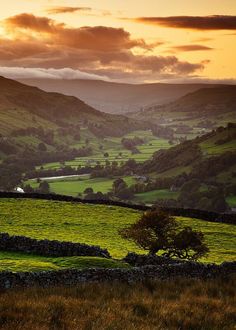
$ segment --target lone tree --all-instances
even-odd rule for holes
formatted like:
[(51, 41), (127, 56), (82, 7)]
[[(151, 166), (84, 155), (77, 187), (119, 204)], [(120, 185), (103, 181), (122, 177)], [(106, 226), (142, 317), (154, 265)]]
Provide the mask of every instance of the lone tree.
[(50, 187), (48, 182), (46, 181), (42, 181), (41, 183), (40, 181), (39, 187), (38, 189), (39, 193), (45, 194), (49, 194), (50, 192)]
[(149, 251), (150, 254), (155, 254), (162, 252), (162, 256), (173, 257), (177, 257), (181, 259), (196, 260), (205, 255), (209, 251), (204, 241), (204, 236), (202, 232), (196, 231), (189, 227), (180, 228), (178, 223), (175, 218), (162, 211), (155, 210), (146, 212), (142, 215), (141, 219), (127, 228), (120, 230), (120, 235), (124, 238), (134, 242), (143, 249)]

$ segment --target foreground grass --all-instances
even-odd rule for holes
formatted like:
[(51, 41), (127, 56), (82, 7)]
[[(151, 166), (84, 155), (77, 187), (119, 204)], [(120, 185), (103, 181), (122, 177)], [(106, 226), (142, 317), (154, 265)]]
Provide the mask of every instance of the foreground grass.
[[(107, 248), (114, 258), (122, 258), (130, 251), (134, 251), (140, 253), (144, 252), (137, 248), (133, 243), (123, 239), (118, 235), (118, 230), (136, 221), (140, 218), (141, 212), (134, 210), (119, 207), (100, 205), (93, 205), (74, 203), (41, 200), (13, 199), (0, 199), (0, 232), (6, 232), (12, 235), (22, 235), (34, 238), (78, 242), (101, 246), (103, 248)], [(224, 261), (231, 261), (236, 260), (236, 226), (232, 225), (204, 221), (196, 219), (177, 217), (182, 225), (189, 226), (202, 231), (205, 235), (205, 238), (210, 250), (209, 256), (201, 261), (220, 263)]]
[(148, 282), (141, 284), (126, 284), (122, 283), (102, 284), (84, 284), (73, 288), (63, 287), (42, 289), (36, 288), (13, 290), (0, 294), (0, 329), (15, 330), (40, 330), (54, 329), (83, 330), (122, 330), (126, 329), (133, 330), (174, 330), (178, 329), (205, 330), (234, 330), (236, 323), (236, 301), (235, 297), (236, 277), (205, 281), (193, 279), (174, 279), (167, 281)]
[(81, 257), (77, 256), (67, 257), (59, 257), (55, 258), (43, 257), (42, 256), (19, 253), (0, 251), (0, 271), (25, 272), (47, 271), (50, 270), (59, 270), (69, 268), (79, 269), (88, 268), (127, 268), (130, 266), (122, 261), (116, 260), (97, 257)]

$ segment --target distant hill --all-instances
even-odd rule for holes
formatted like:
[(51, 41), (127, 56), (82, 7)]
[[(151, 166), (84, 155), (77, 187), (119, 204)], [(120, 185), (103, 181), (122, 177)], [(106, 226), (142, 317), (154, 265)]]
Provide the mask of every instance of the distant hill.
[[(182, 97), (176, 101), (166, 105), (166, 108), (172, 111), (183, 111), (190, 112), (190, 111), (210, 113), (213, 112), (215, 113), (220, 112), (227, 112), (236, 111), (236, 88), (235, 84), (230, 86), (223, 86), (212, 88), (202, 88), (198, 90), (188, 94)], [(156, 109), (158, 110), (158, 106)]]
[(221, 125), (225, 125), (229, 122), (236, 122), (236, 85), (231, 85), (229, 86), (216, 86), (213, 88), (202, 88), (196, 91), (187, 94), (172, 102), (162, 105), (157, 105), (149, 107), (135, 113), (128, 115), (133, 118), (141, 120), (146, 120), (150, 122), (158, 124), (163, 123), (170, 126), (176, 127), (183, 125), (187, 125), (192, 128), (213, 128)]
[(171, 102), (189, 93), (196, 91), (204, 86), (210, 87), (214, 87), (217, 85), (191, 84), (164, 84), (160, 83), (144, 84), (134, 84), (116, 83), (97, 80), (69, 80), (47, 79), (21, 79), (20, 81), (28, 85), (36, 86), (46, 91), (52, 92), (58, 92), (67, 95), (72, 95), (77, 97), (99, 110), (110, 113), (127, 113), (140, 110), (141, 108), (159, 104), (158, 105)]
[[(109, 135), (122, 135), (126, 131), (132, 130), (132, 128), (140, 128), (142, 124), (134, 120), (130, 120), (123, 116), (117, 115), (110, 115), (96, 110), (82, 101), (72, 96), (68, 96), (57, 93), (50, 93), (43, 91), (36, 87), (28, 86), (13, 80), (0, 77), (0, 131), (10, 131), (15, 128), (21, 128), (19, 122), (14, 128), (14, 120), (18, 121), (22, 119), (21, 115), (25, 115), (24, 123), (22, 123), (23, 128), (34, 123), (33, 127), (42, 121), (46, 126), (46, 120), (49, 127), (62, 124), (70, 123), (74, 124), (87, 123), (91, 125), (95, 125), (96, 129), (104, 136)], [(4, 119), (8, 114), (12, 115), (8, 122)]]

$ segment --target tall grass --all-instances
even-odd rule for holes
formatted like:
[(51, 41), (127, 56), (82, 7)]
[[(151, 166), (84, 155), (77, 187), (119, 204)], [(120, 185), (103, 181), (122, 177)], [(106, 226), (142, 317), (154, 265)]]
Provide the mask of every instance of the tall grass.
[(236, 277), (204, 281), (193, 279), (177, 279), (169, 281), (159, 281), (134, 284), (115, 283), (111, 284), (85, 284), (75, 287), (41, 288), (23, 289), (4, 292), (0, 293), (0, 328), (9, 330), (28, 329), (41, 330), (47, 329), (90, 330), (134, 330), (173, 329), (194, 330), (235, 329), (236, 323), (236, 301), (235, 297)]

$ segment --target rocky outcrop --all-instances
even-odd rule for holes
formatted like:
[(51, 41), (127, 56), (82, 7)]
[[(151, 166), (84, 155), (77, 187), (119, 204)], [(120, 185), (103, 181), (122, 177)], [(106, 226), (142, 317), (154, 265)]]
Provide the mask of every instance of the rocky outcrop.
[(62, 242), (54, 240), (38, 240), (22, 236), (11, 236), (6, 233), (0, 233), (0, 250), (7, 251), (22, 252), (24, 253), (35, 254), (43, 256), (52, 257), (75, 256), (92, 256), (110, 258), (110, 255), (107, 249), (103, 249), (98, 246), (91, 246), (86, 244), (67, 242)]
[(88, 282), (109, 282), (113, 281), (128, 282), (136, 282), (145, 281), (151, 279), (166, 279), (180, 276), (183, 277), (194, 277), (203, 279), (220, 277), (227, 278), (227, 276), (236, 272), (236, 262), (226, 262), (220, 265), (210, 264), (205, 264), (193, 262), (187, 262), (185, 263), (178, 263), (161, 266), (151, 266), (136, 267), (128, 269), (114, 269), (92, 268), (80, 270), (72, 269), (57, 271), (52, 271), (32, 273), (22, 273), (0, 272), (0, 289), (7, 289), (20, 287), (41, 286), (39, 287), (58, 286), (62, 285), (71, 286), (81, 283)]

